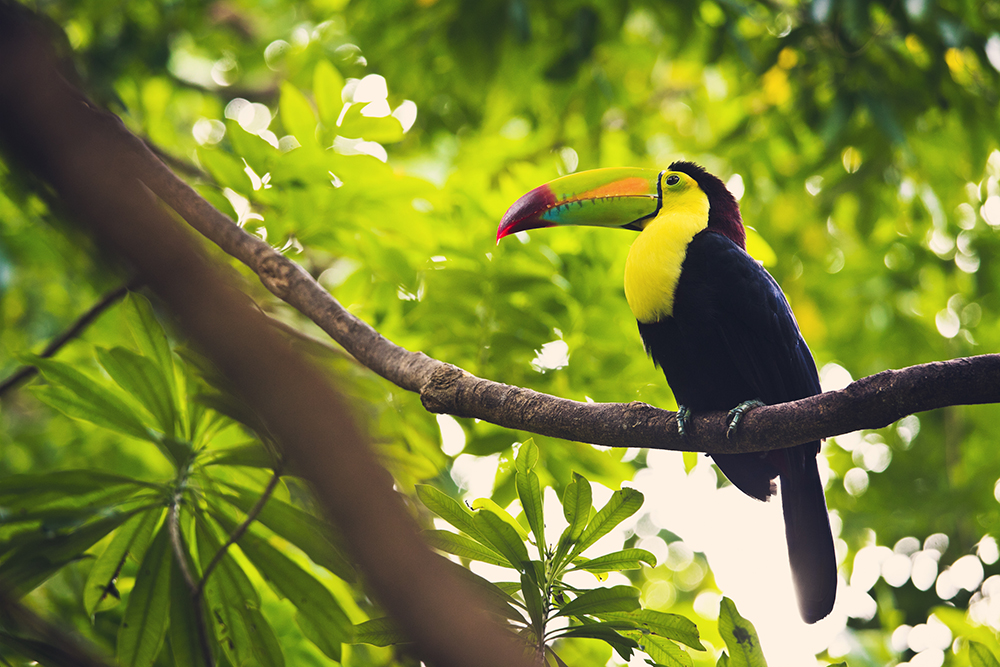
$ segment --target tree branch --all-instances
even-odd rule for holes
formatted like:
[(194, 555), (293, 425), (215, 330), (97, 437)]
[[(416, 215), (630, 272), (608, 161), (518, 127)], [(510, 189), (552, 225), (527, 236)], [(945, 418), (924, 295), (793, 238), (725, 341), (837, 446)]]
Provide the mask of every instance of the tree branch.
[(267, 501), (271, 497), (280, 479), (281, 473), (276, 469), (260, 497), (247, 515), (245, 519), (233, 532), (216, 553), (203, 571), (201, 579), (194, 586), (193, 591), (196, 596), (201, 596), (209, 576), (221, 560), (229, 548), (239, 540), (262, 510)]
[[(49, 343), (39, 355), (44, 358), (51, 357), (67, 343), (81, 333), (107, 309), (125, 296), (129, 291), (137, 288), (142, 283), (137, 280), (132, 280), (106, 294), (67, 329)], [(35, 366), (23, 366), (5, 379), (0, 384), (0, 399), (10, 390), (31, 378), (39, 372)]]
[(114, 128), (118, 140), (130, 145), (134, 168), (145, 184), (198, 231), (254, 271), (269, 290), (308, 317), (364, 365), (403, 389), (419, 393), (427, 411), (478, 418), (501, 426), (598, 445), (654, 448), (715, 453), (745, 453), (791, 446), (860, 429), (881, 428), (906, 415), (949, 405), (1000, 402), (1000, 355), (985, 355), (887, 371), (858, 380), (847, 388), (798, 401), (755, 409), (744, 415), (737, 438), (726, 438), (726, 412), (696, 414), (690, 434), (683, 439), (677, 434), (675, 413), (639, 403), (617, 404), (592, 404), (568, 400), (479, 378), (455, 366), (397, 346), (347, 310), (303, 269), (259, 238), (244, 231), (169, 170), (138, 140), (117, 123)]
[(375, 462), (366, 437), (357, 427), (345, 402), (321, 371), (305, 363), (286, 341), (227, 279), (231, 275), (212, 264), (165, 210), (158, 206), (138, 178), (122, 138), (137, 142), (114, 117), (96, 109), (57, 73), (51, 52), (24, 19), (25, 9), (9, 0), (0, 0), (0, 133), (0, 140), (20, 164), (51, 184), (71, 212), (91, 229), (101, 244), (130, 262), (176, 316), (184, 331), (237, 389), (249, 406), (266, 422), (299, 474), (311, 483), (323, 509), (339, 526), (374, 595), (414, 643), (416, 655), (437, 667), (526, 667), (522, 646), (504, 629), (490, 620), (471, 587), (452, 572), (450, 562), (427, 548), (387, 472)]

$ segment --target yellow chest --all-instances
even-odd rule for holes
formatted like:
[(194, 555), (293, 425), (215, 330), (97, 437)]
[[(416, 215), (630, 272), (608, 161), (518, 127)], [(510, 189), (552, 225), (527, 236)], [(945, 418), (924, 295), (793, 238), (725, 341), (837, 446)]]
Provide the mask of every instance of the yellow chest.
[(708, 213), (707, 198), (695, 205), (661, 210), (660, 214), (646, 226), (632, 245), (626, 261), (624, 284), (626, 299), (636, 319), (643, 323), (651, 323), (671, 316), (675, 292), (688, 245), (695, 235), (707, 227)]

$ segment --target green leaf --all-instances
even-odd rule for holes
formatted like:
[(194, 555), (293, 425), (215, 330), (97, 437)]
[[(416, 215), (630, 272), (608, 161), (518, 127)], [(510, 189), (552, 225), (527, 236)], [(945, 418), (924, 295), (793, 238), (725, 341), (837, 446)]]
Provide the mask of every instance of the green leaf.
[(526, 474), (531, 471), (536, 464), (539, 458), (538, 446), (534, 443), (533, 438), (529, 438), (519, 447), (515, 461), (516, 471), (522, 473)]
[(644, 549), (632, 548), (607, 554), (581, 563), (575, 564), (573, 569), (580, 569), (594, 573), (616, 571), (641, 568), (641, 563), (645, 562), (651, 567), (656, 567), (656, 559), (654, 555)]
[(421, 533), (427, 544), (434, 548), (466, 559), (479, 561), (505, 567), (511, 567), (509, 562), (495, 550), (465, 536), (444, 530), (426, 530)]
[(498, 552), (506, 558), (511, 566), (522, 572), (529, 566), (529, 559), (527, 550), (519, 535), (509, 524), (493, 512), (487, 509), (477, 511), (474, 520), (477, 530), (487, 541)]
[[(172, 560), (172, 568), (170, 576), (170, 592), (168, 640), (175, 666), (208, 667), (197, 624), (197, 617), (190, 590), (181, 570), (180, 562), (175, 556)], [(210, 635), (211, 625), (206, 621), (205, 632), (210, 633), (206, 638), (212, 648), (215, 644), (214, 637)], [(199, 602), (204, 605), (204, 597)], [(192, 560), (188, 558), (189, 568)]]
[(583, 625), (570, 627), (554, 636), (557, 637), (582, 638), (590, 638), (602, 640), (609, 644), (625, 660), (630, 660), (635, 649), (639, 648), (639, 644), (633, 639), (619, 634), (614, 627), (603, 623), (588, 623)]
[(337, 129), (337, 134), (349, 138), (361, 138), (368, 141), (374, 141), (382, 143), (392, 143), (400, 141), (404, 138), (404, 134), (401, 123), (393, 116), (375, 117), (363, 116), (362, 111), (366, 104), (362, 103), (357, 103), (350, 106)]
[(141, 558), (163, 511), (162, 506), (153, 510), (137, 513), (120, 526), (111, 541), (94, 563), (87, 578), (84, 588), (83, 600), (85, 609), (88, 615), (114, 607), (118, 604), (119, 598), (114, 583), (127, 556), (131, 553), (137, 558)]
[(970, 662), (972, 667), (1000, 667), (1000, 664), (992, 652), (984, 644), (969, 640), (968, 643)]
[(730, 667), (730, 660), (728, 654), (724, 651), (722, 651), (716, 664), (716, 667)]
[(166, 378), (154, 362), (123, 347), (116, 347), (109, 350), (102, 348), (97, 348), (96, 352), (98, 360), (112, 378), (118, 385), (142, 404), (151, 414), (162, 431), (170, 436), (176, 436), (178, 424), (178, 417), (170, 387)]
[(328, 127), (334, 127), (343, 104), (341, 93), (345, 82), (343, 77), (328, 60), (320, 60), (317, 64), (314, 72), (313, 87), (314, 96), (321, 120)]
[(594, 589), (582, 594), (559, 609), (556, 615), (575, 616), (598, 614), (605, 612), (628, 612), (639, 609), (639, 590), (630, 586), (620, 585), (609, 588), (602, 588)]
[(400, 632), (391, 619), (383, 617), (369, 620), (354, 626), (353, 644), (368, 644), (383, 647), (408, 642), (407, 637)]
[(704, 651), (705, 647), (701, 643), (698, 628), (691, 620), (681, 615), (648, 609), (640, 609), (631, 613), (602, 613), (596, 615), (603, 620), (628, 620), (634, 622), (643, 633), (657, 635), (686, 645), (696, 650)]
[[(248, 531), (239, 539), (240, 548), (251, 561), (275, 592), (291, 601), (299, 611), (298, 617), (306, 622), (299, 624), (303, 631), (328, 657), (339, 662), (341, 658), (341, 643), (350, 642), (354, 629), (348, 617), (330, 591), (314, 577), (265, 540)], [(227, 530), (236, 529), (227, 525)]]
[(564, 516), (569, 524), (565, 534), (569, 544), (576, 542), (585, 530), (592, 506), (592, 491), (589, 481), (577, 473), (573, 473), (573, 480), (566, 486), (562, 500)]
[(52, 472), (35, 474), (16, 474), (3, 477), (3, 482), (0, 486), (0, 500), (9, 508), (15, 500), (25, 501), (28, 506), (36, 506), (43, 503), (45, 498), (52, 496), (59, 497), (75, 496), (93, 493), (117, 486), (140, 488), (160, 488), (157, 485), (123, 476), (92, 470), (65, 470)]
[[(329, 525), (306, 512), (272, 496), (265, 504), (257, 517), (257, 521), (299, 548), (315, 563), (327, 569), (336, 576), (348, 582), (356, 581), (357, 576), (353, 566), (343, 554), (343, 550), (333, 543), (334, 535)], [(248, 513), (256, 504), (260, 494), (234, 485), (228, 485), (237, 495), (224, 494), (215, 496), (235, 506), (243, 512)]]
[(644, 499), (642, 494), (638, 490), (630, 488), (624, 488), (614, 492), (610, 500), (590, 521), (571, 552), (571, 559), (590, 546), (624, 520), (636, 512), (641, 506)]
[(751, 623), (738, 614), (735, 604), (728, 598), (724, 597), (721, 602), (718, 623), (718, 629), (729, 651), (729, 666), (734, 667), (766, 667), (766, 663), (755, 628)]
[(130, 292), (123, 305), (123, 313), (128, 327), (142, 355), (155, 361), (156, 365), (167, 380), (175, 397), (176, 395), (176, 385), (174, 375), (173, 357), (166, 333), (157, 318), (149, 301), (143, 296), (135, 292)]
[[(273, 630), (260, 611), (260, 597), (247, 576), (228, 551), (221, 559), (206, 583), (205, 596), (210, 619), (215, 622), (217, 636), (229, 661), (237, 665), (249, 664), (254, 659), (263, 667), (284, 667), (284, 657)], [(209, 563), (222, 544), (203, 522), (198, 522), (197, 531), (200, 563)]]
[(145, 554), (136, 577), (135, 585), (130, 594), (119, 631), (117, 645), (118, 663), (127, 667), (146, 667), (153, 664), (161, 648), (169, 624), (170, 582), (172, 554), (168, 526), (164, 523)]
[(286, 130), (297, 138), (301, 145), (315, 144), (316, 117), (308, 100), (296, 87), (286, 81), (282, 81), (280, 85), (279, 116)]
[(77, 370), (73, 366), (54, 360), (31, 356), (27, 362), (35, 365), (51, 385), (46, 387), (31, 387), (32, 391), (39, 399), (68, 416), (86, 421), (136, 438), (157, 442), (158, 438), (142, 421), (126, 403), (107, 388)]
[(666, 667), (692, 667), (693, 663), (691, 656), (673, 642), (667, 639), (653, 635), (642, 637), (639, 641), (641, 649), (645, 652), (659, 665)]
[(545, 546), (543, 500), (543, 494), (537, 474), (530, 470), (526, 473), (515, 472), (515, 484), (520, 501), (540, 554), (544, 559)]
[(544, 627), (545, 620), (541, 593), (537, 581), (526, 572), (521, 574), (521, 590), (532, 626), (536, 634), (540, 636)]
[(470, 536), (484, 542), (486, 541), (475, 524), (475, 514), (462, 503), (445, 494), (435, 487), (428, 485), (416, 485), (415, 490), (418, 497), (427, 509), (446, 521), (456, 528)]
[(219, 465), (242, 466), (270, 469), (274, 469), (277, 464), (277, 460), (265, 446), (260, 441), (255, 441), (248, 444), (219, 450), (213, 452), (214, 458), (206, 462), (205, 465)]
[(83, 553), (132, 516), (133, 512), (122, 512), (87, 524), (71, 532), (52, 534), (40, 531), (33, 531), (16, 535), (10, 553), (0, 566), (0, 579), (14, 586), (16, 595), (23, 595), (36, 587), (68, 563), (80, 557)]
[(528, 541), (528, 534), (522, 526), (505, 510), (490, 498), (478, 498), (472, 502), (472, 506), (473, 510), (480, 510), (485, 509), (492, 512), (515, 530), (522, 542)]

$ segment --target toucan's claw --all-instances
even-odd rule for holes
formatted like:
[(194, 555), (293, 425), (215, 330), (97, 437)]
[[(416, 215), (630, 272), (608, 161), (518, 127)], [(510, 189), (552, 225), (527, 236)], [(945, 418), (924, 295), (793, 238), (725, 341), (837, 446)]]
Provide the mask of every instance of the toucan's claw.
[(752, 399), (742, 402), (730, 411), (727, 416), (728, 426), (726, 434), (726, 438), (731, 438), (737, 431), (739, 423), (745, 413), (754, 408), (761, 407), (767, 405), (758, 399)]
[(678, 432), (681, 437), (686, 437), (690, 426), (692, 415), (690, 408), (679, 404), (677, 414), (677, 424)]

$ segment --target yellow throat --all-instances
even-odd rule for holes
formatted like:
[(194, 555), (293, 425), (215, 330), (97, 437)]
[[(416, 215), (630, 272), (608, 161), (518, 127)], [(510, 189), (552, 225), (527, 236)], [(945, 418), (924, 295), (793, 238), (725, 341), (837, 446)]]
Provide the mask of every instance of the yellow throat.
[(643, 323), (651, 323), (671, 316), (675, 291), (688, 245), (695, 235), (707, 227), (709, 208), (708, 198), (692, 179), (685, 178), (686, 183), (679, 183), (680, 188), (672, 188), (663, 193), (662, 207), (658, 215), (646, 224), (631, 247), (626, 262), (624, 284), (626, 299), (636, 319)]

